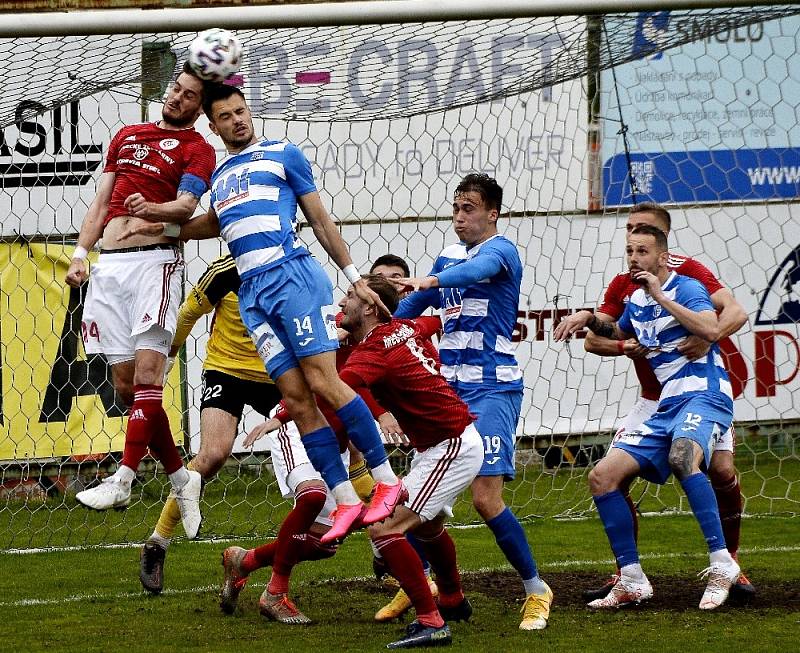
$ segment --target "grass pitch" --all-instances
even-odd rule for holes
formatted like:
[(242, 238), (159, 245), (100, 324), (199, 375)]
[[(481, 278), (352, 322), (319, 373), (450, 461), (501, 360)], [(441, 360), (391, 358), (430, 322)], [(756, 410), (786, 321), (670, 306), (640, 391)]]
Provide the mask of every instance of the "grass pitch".
[[(266, 621), (258, 614), (257, 600), (269, 571), (256, 572), (240, 598), (241, 610), (228, 618), (217, 607), (217, 587), (221, 577), (220, 554), (228, 542), (175, 542), (167, 555), (165, 594), (150, 598), (138, 586), (138, 548), (91, 548), (20, 554), (0, 553), (0, 607), (2, 611), (0, 651), (126, 651), (213, 651), (237, 653), (244, 651), (378, 651), (402, 633), (403, 624), (374, 624), (372, 615), (392, 595), (371, 579), (370, 550), (363, 533), (349, 538), (333, 560), (299, 565), (293, 578), (292, 595), (314, 623), (311, 627), (289, 627)], [(654, 603), (634, 610), (605, 613), (590, 613), (580, 602), (580, 589), (603, 579), (611, 569), (611, 558), (601, 524), (595, 519), (576, 521), (539, 520), (525, 525), (544, 578), (552, 582), (557, 595), (547, 631), (530, 633), (517, 630), (522, 589), (485, 527), (454, 530), (466, 590), (476, 609), (470, 624), (453, 624), (454, 650), (486, 651), (604, 651), (624, 649), (661, 652), (796, 651), (800, 624), (800, 519), (784, 517), (747, 518), (743, 524), (741, 561), (760, 594), (753, 605), (745, 608), (725, 607), (708, 614), (696, 609), (704, 585), (695, 575), (708, 564), (699, 528), (690, 516), (641, 518), (641, 548), (644, 566), (656, 589)]]

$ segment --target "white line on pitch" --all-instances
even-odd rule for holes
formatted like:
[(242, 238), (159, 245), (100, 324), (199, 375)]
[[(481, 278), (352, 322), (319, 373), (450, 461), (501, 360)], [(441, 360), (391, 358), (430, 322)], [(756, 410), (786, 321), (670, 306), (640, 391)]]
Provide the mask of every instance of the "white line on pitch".
[[(71, 595), (66, 597), (41, 599), (36, 598), (20, 599), (13, 601), (0, 602), (0, 608), (54, 605), (86, 601), (140, 599), (148, 596), (143, 591), (108, 594), (96, 593)], [(613, 565), (614, 559), (596, 559), (592, 560), (563, 560), (540, 564), (542, 569), (553, 569), (588, 566)], [(641, 559), (656, 560), (678, 558), (706, 558), (707, 554), (702, 552), (692, 553), (648, 553), (640, 555)], [(796, 546), (752, 547), (739, 549), (741, 554), (760, 553), (783, 553), (800, 551), (800, 545)], [(171, 596), (217, 591), (218, 585), (208, 585), (199, 587), (176, 589), (165, 589), (162, 595)], [(468, 576), (483, 573), (512, 570), (509, 565), (494, 566), (462, 571), (462, 575)], [(326, 584), (330, 584), (347, 581), (373, 581), (373, 577), (358, 576), (346, 578), (335, 578), (321, 581)], [(122, 544), (115, 548), (122, 548)]]

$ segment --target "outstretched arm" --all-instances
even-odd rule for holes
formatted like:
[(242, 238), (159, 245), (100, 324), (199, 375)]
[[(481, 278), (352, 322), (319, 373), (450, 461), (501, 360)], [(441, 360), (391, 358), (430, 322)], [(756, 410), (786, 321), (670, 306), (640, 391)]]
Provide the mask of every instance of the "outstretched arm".
[(345, 274), (357, 295), (371, 306), (377, 306), (386, 316), (391, 314), (374, 291), (368, 287), (366, 281), (361, 278), (354, 265), (346, 245), (336, 225), (333, 221), (322, 203), (318, 192), (314, 191), (298, 197), (298, 203), (302, 211), (312, 228), (317, 239), (326, 252)]

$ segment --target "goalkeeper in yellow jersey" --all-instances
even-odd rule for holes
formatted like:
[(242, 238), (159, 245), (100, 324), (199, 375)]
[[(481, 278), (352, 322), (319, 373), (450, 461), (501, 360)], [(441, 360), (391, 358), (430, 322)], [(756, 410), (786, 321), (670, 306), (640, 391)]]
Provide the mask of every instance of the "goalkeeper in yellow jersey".
[[(203, 383), (200, 410), (201, 441), (199, 451), (187, 467), (199, 472), (203, 479), (209, 479), (217, 473), (231, 454), (244, 406), (248, 405), (266, 417), (282, 397), (269, 377), (240, 318), (237, 296), (240, 280), (233, 258), (228, 254), (210, 264), (179, 309), (178, 322), (170, 353), (171, 363), (199, 318), (214, 311), (203, 369)], [(153, 593), (160, 593), (163, 588), (163, 569), (165, 554), (181, 515), (174, 499), (170, 497), (166, 502), (154, 531), (142, 549), (140, 563), (140, 579), (145, 589)]]
[[(215, 311), (203, 367), (203, 385), (200, 409), (201, 421), (201, 442), (199, 451), (187, 467), (199, 472), (204, 479), (213, 478), (231, 454), (244, 406), (249, 405), (266, 418), (282, 397), (269, 377), (248, 333), (241, 320), (237, 296), (240, 280), (233, 258), (227, 254), (211, 263), (180, 308), (177, 328), (170, 352), (172, 362), (200, 316)], [(140, 579), (144, 588), (155, 595), (163, 590), (163, 569), (166, 551), (180, 518), (174, 499), (168, 498), (153, 533), (143, 547), (140, 560)], [(361, 455), (352, 450), (350, 472), (359, 491), (369, 495), (373, 482)]]

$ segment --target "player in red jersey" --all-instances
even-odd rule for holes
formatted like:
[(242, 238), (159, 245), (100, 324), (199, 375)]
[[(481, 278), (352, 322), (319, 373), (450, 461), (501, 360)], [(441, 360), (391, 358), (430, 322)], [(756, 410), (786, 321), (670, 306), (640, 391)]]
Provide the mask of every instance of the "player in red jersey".
[[(341, 324), (359, 343), (340, 372), (341, 378), (356, 390), (367, 386), (379, 404), (391, 411), (417, 452), (405, 482), (410, 499), (387, 520), (369, 527), (371, 538), (416, 609), (417, 619), (409, 625), (405, 637), (391, 644), (390, 649), (450, 642), (450, 633), (444, 619), (468, 619), (472, 609), (462, 592), (454, 545), (443, 526), (443, 512), (472, 481), (480, 469), (483, 457), (482, 443), (468, 409), (441, 375), (436, 349), (412, 321), (385, 318), (364, 302), (350, 289), (340, 304), (344, 317)], [(420, 542), (436, 574), (440, 594), (438, 607), (432, 595), (419, 558), (403, 534), (412, 531)], [(367, 283), (393, 312), (399, 298), (393, 285), (380, 276), (370, 275)]]
[(83, 314), (82, 331), (87, 354), (104, 354), (110, 363), (116, 392), (130, 409), (122, 463), (116, 472), (96, 487), (77, 493), (77, 501), (96, 510), (126, 507), (130, 500), (131, 484), (139, 464), (148, 448), (162, 463), (171, 481), (188, 538), (196, 537), (200, 524), (199, 498), (201, 482), (200, 473), (186, 469), (176, 448), (162, 403), (163, 382), (167, 356), (173, 338), (182, 288), (183, 260), (173, 230), (156, 236), (140, 235), (122, 241), (121, 234), (145, 218), (184, 223), (190, 219), (208, 186), (215, 163), (214, 150), (193, 127), (202, 110), (204, 84), (186, 65), (168, 90), (160, 121), (124, 127), (112, 139), (96, 195), (83, 222), (65, 282), (76, 288), (89, 278), (86, 262), (87, 253), (102, 237), (103, 247), (90, 277)]
[[(740, 536), (742, 500), (737, 471), (734, 464), (734, 435), (732, 427), (715, 445), (709, 472), (719, 507), (727, 547), (732, 556), (736, 559)], [(648, 352), (634, 339), (619, 341), (600, 337), (590, 332), (583, 343), (587, 351), (604, 356), (626, 355), (632, 359), (641, 387), (641, 396), (620, 425), (615, 437), (634, 429), (651, 416), (655, 410), (661, 391), (660, 385), (644, 356)], [(728, 289), (701, 263), (691, 258), (670, 253), (667, 266), (679, 274), (697, 279), (705, 286), (718, 313), (720, 334), (718, 341), (725, 352), (736, 350), (728, 338), (747, 322), (747, 314)], [(595, 313), (598, 319), (612, 323), (620, 317), (630, 296), (639, 286), (632, 281), (630, 274), (624, 272), (613, 279), (605, 292), (603, 302)], [(669, 234), (672, 220), (668, 211), (655, 203), (640, 203), (631, 209), (626, 228), (629, 234), (637, 225), (645, 224), (653, 226)], [(704, 356), (711, 344), (697, 336), (691, 336), (677, 349), (691, 360)], [(748, 601), (756, 591), (743, 573), (731, 590), (733, 600)], [(588, 602), (603, 597), (611, 590), (615, 577), (602, 587), (584, 592), (584, 597)], [(624, 492), (634, 518), (635, 527), (638, 533), (636, 508), (628, 492)]]

